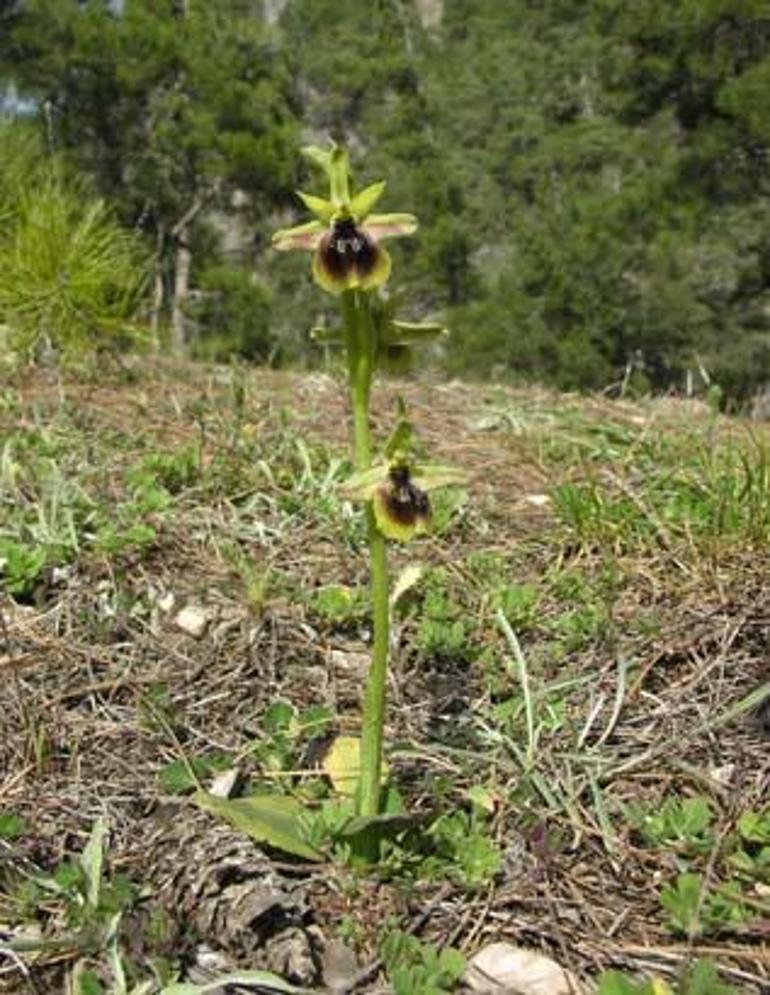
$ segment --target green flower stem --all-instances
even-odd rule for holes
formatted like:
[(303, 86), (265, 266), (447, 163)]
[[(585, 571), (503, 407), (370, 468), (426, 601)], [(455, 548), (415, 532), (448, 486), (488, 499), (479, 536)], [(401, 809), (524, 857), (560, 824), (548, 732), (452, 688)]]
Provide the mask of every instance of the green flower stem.
[[(388, 575), (386, 541), (376, 524), (371, 501), (366, 510), (371, 570), (371, 589), (373, 612), (373, 652), (364, 698), (360, 755), (359, 815), (373, 816), (379, 813), (383, 734), (385, 714), (389, 635)], [(355, 466), (358, 472), (368, 469), (371, 464), (371, 437), (369, 419), (369, 400), (376, 348), (375, 335), (370, 313), (368, 300), (364, 294), (347, 290), (342, 296), (343, 317), (345, 328), (349, 376), (353, 413)]]

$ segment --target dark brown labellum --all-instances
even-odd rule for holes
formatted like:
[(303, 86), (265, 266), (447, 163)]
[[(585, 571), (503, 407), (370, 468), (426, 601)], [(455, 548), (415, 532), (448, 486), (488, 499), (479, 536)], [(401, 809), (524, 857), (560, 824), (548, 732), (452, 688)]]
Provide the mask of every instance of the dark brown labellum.
[(331, 230), (322, 237), (318, 250), (321, 263), (326, 271), (333, 280), (342, 282), (353, 272), (360, 278), (365, 278), (373, 272), (379, 257), (378, 247), (366, 232), (358, 228), (352, 219), (334, 220)]
[(428, 495), (417, 487), (411, 482), (408, 468), (404, 466), (392, 467), (389, 473), (390, 485), (383, 493), (384, 502), (390, 517), (400, 525), (411, 527), (420, 522), (426, 523), (430, 520), (431, 511)]

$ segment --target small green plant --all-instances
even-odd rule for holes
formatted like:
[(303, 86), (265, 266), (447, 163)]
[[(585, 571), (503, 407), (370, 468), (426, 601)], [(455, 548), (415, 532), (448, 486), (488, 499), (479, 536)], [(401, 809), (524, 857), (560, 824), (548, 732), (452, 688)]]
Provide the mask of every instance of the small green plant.
[(394, 930), (385, 937), (381, 947), (381, 955), (395, 995), (450, 995), (465, 970), (465, 958), (459, 950), (447, 946), (440, 951), (434, 944), (419, 941), (416, 937), (399, 930)]
[(11, 811), (0, 811), (0, 838), (5, 839), (15, 839), (23, 835), (25, 828), (25, 823), (22, 817)]
[(608, 971), (601, 975), (597, 995), (738, 995), (737, 990), (721, 982), (714, 964), (709, 960), (703, 959), (695, 962), (693, 966), (685, 971), (681, 979), (673, 988), (666, 982), (660, 979), (637, 981), (626, 974), (618, 971)]
[(677, 876), (675, 883), (664, 887), (661, 892), (660, 900), (669, 917), (669, 925), (672, 931), (691, 937), (700, 936), (727, 928), (741, 925), (751, 917), (742, 897), (739, 884), (735, 882), (727, 882), (709, 893), (700, 874), (685, 873)]
[(4, 587), (9, 593), (22, 599), (27, 599), (32, 595), (41, 581), (47, 558), (47, 550), (39, 545), (31, 546), (13, 540), (0, 538), (0, 575)]
[(200, 475), (200, 463), (198, 446), (187, 446), (174, 453), (162, 452), (150, 452), (143, 457), (139, 466), (128, 474), (128, 482), (133, 490), (140, 493), (160, 486), (173, 495), (177, 494), (196, 483)]
[(287, 771), (300, 763), (302, 753), (315, 741), (322, 740), (329, 731), (335, 717), (330, 709), (321, 705), (312, 705), (300, 711), (289, 702), (278, 698), (270, 704), (262, 714), (260, 724), (263, 736), (249, 748), (249, 752), (259, 764), (265, 774)]
[[(58, 934), (44, 938), (30, 946), (29, 942), (23, 943), (21, 949), (28, 953), (33, 947), (41, 951), (66, 949), (76, 955), (71, 975), (71, 990), (79, 993), (104, 992), (100, 977), (111, 975), (110, 991), (128, 993), (126, 974), (127, 962), (121, 946), (125, 938), (121, 931), (122, 918), (136, 903), (139, 891), (131, 881), (121, 875), (107, 875), (106, 859), (107, 825), (98, 819), (81, 854), (64, 859), (50, 874), (39, 873), (27, 877), (16, 897), (18, 909), (26, 919), (38, 915), (42, 908), (48, 917), (53, 907), (58, 909), (62, 928)], [(97, 972), (92, 966), (95, 960), (101, 965)], [(11, 950), (15, 943), (12, 939), (8, 945)]]
[(704, 796), (695, 796), (687, 799), (667, 798), (662, 805), (653, 810), (640, 807), (629, 807), (629, 820), (639, 831), (649, 845), (674, 849), (683, 854), (707, 854), (713, 844), (714, 834), (712, 826), (714, 815), (712, 806)]
[(727, 865), (744, 881), (755, 882), (765, 885), (770, 884), (770, 806), (758, 811), (750, 810), (742, 814), (737, 823), (737, 837), (734, 848), (726, 859)]
[(514, 630), (520, 634), (531, 628), (535, 622), (540, 597), (537, 588), (531, 584), (508, 584), (497, 589), (494, 594), (495, 607), (501, 610)]
[(310, 606), (313, 612), (329, 624), (339, 626), (355, 622), (359, 622), (363, 619), (365, 610), (365, 601), (360, 591), (343, 585), (336, 584), (320, 587), (314, 592), (310, 600)]
[(490, 838), (487, 821), (475, 805), (470, 812), (460, 810), (442, 815), (431, 826), (428, 833), (435, 846), (435, 855), (426, 858), (422, 867), (422, 874), (426, 877), (453, 877), (462, 884), (473, 887), (490, 883), (500, 871), (502, 864), (502, 857), (499, 849)]
[(454, 597), (450, 590), (446, 571), (440, 568), (430, 572), (427, 578), (422, 606), (422, 617), (417, 627), (415, 638), (415, 646), (426, 656), (444, 657), (454, 659), (472, 659), (475, 653), (471, 638), (471, 627), (463, 607)]

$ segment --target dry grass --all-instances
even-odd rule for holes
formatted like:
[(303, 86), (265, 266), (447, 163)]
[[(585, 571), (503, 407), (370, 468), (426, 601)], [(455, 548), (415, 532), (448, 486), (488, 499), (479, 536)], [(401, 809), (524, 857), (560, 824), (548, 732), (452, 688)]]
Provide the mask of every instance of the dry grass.
[[(674, 853), (644, 845), (623, 814), (629, 801), (657, 807), (665, 796), (706, 795), (714, 806), (716, 844), (700, 865), (706, 880), (719, 874), (717, 852), (743, 811), (767, 804), (770, 781), (767, 729), (750, 719), (750, 694), (770, 679), (770, 552), (749, 527), (699, 534), (654, 508), (639, 451), (665, 439), (674, 454), (697, 438), (711, 452), (747, 439), (747, 428), (685, 401), (631, 403), (462, 384), (398, 383), (375, 392), (375, 425), (384, 433), (402, 393), (430, 456), (471, 469), (470, 499), (453, 513), (443, 535), (425, 541), (415, 555), (445, 570), (446, 583), (463, 607), (473, 653), (430, 655), (420, 648), (420, 613), (411, 606), (400, 619), (390, 692), (388, 739), (398, 745), (391, 765), (413, 807), (429, 806), (437, 778), (450, 781), (448, 804), (457, 804), (468, 784), (485, 784), (498, 800), (491, 831), (504, 855), (502, 872), (480, 889), (354, 874), (341, 867), (303, 868), (272, 857), (159, 789), (158, 770), (173, 760), (219, 750), (236, 757), (245, 775), (259, 769), (250, 747), (261, 735), (259, 713), (276, 698), (328, 705), (342, 729), (356, 728), (367, 637), (366, 623), (335, 624), (312, 610), (311, 593), (323, 584), (364, 585), (365, 559), (354, 521), (336, 517), (330, 459), (345, 459), (347, 430), (346, 400), (333, 376), (255, 372), (235, 382), (230, 371), (156, 370), (132, 384), (25, 384), (0, 415), (0, 438), (41, 431), (57, 437), (57, 465), (108, 507), (124, 499), (124, 475), (148, 453), (201, 446), (201, 471), (154, 520), (158, 538), (146, 548), (106, 555), (85, 543), (67, 570), (46, 574), (24, 605), (4, 594), (0, 607), (0, 808), (23, 816), (27, 831), (0, 851), (0, 938), (13, 927), (12, 889), (31, 867), (51, 869), (67, 854), (81, 852), (95, 818), (109, 821), (109, 867), (147, 886), (169, 917), (163, 940), (148, 940), (141, 905), (135, 922), (136, 962), (160, 952), (192, 962), (204, 942), (229, 963), (262, 964), (299, 977), (302, 950), (311, 966), (344, 920), (356, 922), (355, 946), (361, 968), (376, 959), (378, 931), (387, 917), (418, 924), (421, 936), (471, 952), (493, 938), (541, 948), (586, 980), (609, 966), (671, 975), (695, 955), (711, 956), (738, 990), (759, 993), (769, 978), (767, 886), (750, 892), (756, 916), (705, 938), (671, 936), (658, 892), (681, 868)], [(538, 589), (537, 614), (517, 633), (531, 683), (533, 723), (544, 723), (535, 749), (521, 719), (505, 724), (498, 706), (520, 693), (512, 653), (473, 554), (491, 555), (508, 580)], [(602, 485), (602, 501), (623, 500), (630, 524), (593, 518), (583, 533), (554, 513), (553, 487), (590, 480)], [(0, 955), (0, 991), (59, 991), (75, 954), (57, 949), (36, 960), (26, 978), (17, 961)], [(22, 467), (4, 482), (6, 532), (23, 504), (39, 500)], [(206, 610), (206, 635), (193, 639), (172, 621), (185, 603)], [(39, 919), (49, 934), (61, 926), (55, 904)], [(361, 992), (376, 984), (374, 969), (361, 973)], [(548, 723), (547, 702), (558, 708), (559, 722)], [(398, 550), (397, 564), (414, 556)]]

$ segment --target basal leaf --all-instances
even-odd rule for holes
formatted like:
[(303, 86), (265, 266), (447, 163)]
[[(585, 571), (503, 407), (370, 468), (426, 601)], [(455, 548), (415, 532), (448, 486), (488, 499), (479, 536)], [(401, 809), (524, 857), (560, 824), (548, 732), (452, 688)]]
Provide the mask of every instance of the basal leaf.
[(193, 801), (204, 810), (226, 821), (256, 841), (310, 861), (320, 861), (324, 857), (301, 838), (299, 831), (299, 818), (302, 812), (302, 806), (293, 799), (282, 795), (262, 795), (231, 799), (219, 798), (199, 790), (193, 797)]
[(253, 985), (261, 990), (273, 991), (287, 995), (301, 995), (303, 990), (295, 987), (271, 972), (256, 970), (247, 970), (221, 976), (215, 980), (204, 984), (198, 984), (179, 982), (170, 984), (161, 990), (160, 995), (205, 995), (221, 991), (225, 985)]

